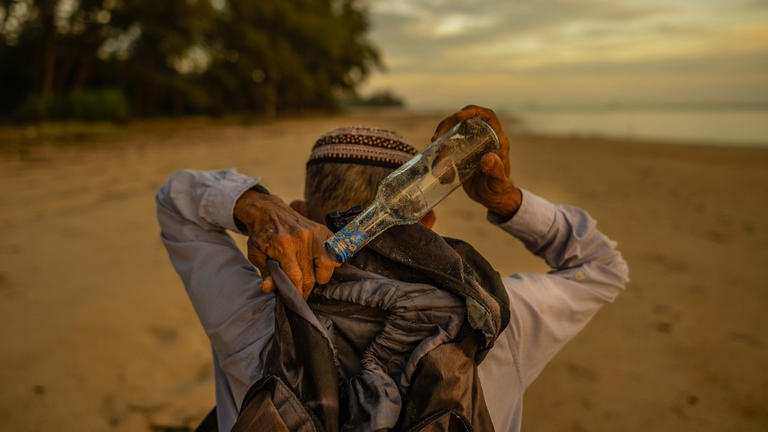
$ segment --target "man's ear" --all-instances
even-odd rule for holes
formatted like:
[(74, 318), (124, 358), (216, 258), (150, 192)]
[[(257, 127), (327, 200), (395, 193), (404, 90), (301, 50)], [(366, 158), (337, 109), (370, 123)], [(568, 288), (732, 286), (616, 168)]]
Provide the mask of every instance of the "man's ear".
[(307, 204), (304, 200), (293, 200), (289, 205), (291, 208), (303, 216), (307, 218), (309, 218), (309, 212)]
[(431, 229), (434, 225), (436, 221), (436, 215), (434, 211), (435, 210), (430, 210), (428, 213), (419, 220), (419, 223), (428, 228)]

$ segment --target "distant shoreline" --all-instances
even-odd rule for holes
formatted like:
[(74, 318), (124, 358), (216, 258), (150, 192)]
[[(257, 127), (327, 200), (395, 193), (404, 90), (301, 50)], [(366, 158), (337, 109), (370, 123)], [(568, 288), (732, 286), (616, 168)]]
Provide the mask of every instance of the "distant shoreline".
[[(340, 118), (339, 126), (359, 118), (368, 118), (372, 115), (381, 119), (413, 116), (414, 120), (436, 123), (453, 111), (447, 110), (422, 110), (406, 108), (365, 107), (336, 112), (291, 113), (269, 118), (246, 114), (219, 117), (201, 116), (162, 117), (134, 119), (124, 123), (45, 122), (21, 125), (11, 124), (0, 124), (0, 148), (46, 144), (80, 145), (98, 141), (112, 141), (125, 134), (141, 133), (146, 130), (161, 130), (171, 134), (174, 130), (202, 129), (212, 126), (223, 125), (251, 127), (297, 121)], [(732, 140), (716, 135), (712, 137), (655, 136), (642, 130), (633, 130), (628, 133), (615, 128), (611, 130), (584, 124), (582, 129), (568, 129), (568, 123), (561, 128), (545, 127), (530, 121), (531, 113), (498, 110), (499, 115), (509, 134), (537, 138), (578, 141), (591, 141), (610, 142), (616, 145), (627, 143), (685, 147), (708, 147), (768, 149), (768, 131), (762, 140)], [(546, 111), (544, 121), (554, 119), (560, 121), (583, 121), (585, 115), (590, 116), (607, 111)], [(648, 112), (651, 116), (664, 117), (667, 112)], [(768, 107), (764, 113), (768, 125)], [(704, 111), (710, 115), (718, 112)], [(619, 111), (626, 114), (634, 111)], [(605, 115), (595, 117), (604, 119)], [(678, 111), (669, 111), (674, 115)]]
[(737, 110), (733, 109), (716, 110), (712, 108), (695, 110), (636, 108), (637, 109), (599, 110), (521, 111), (516, 114), (521, 120), (519, 127), (525, 133), (596, 138), (609, 137), (619, 139), (649, 141), (671, 143), (684, 142), (710, 146), (714, 145), (758, 147), (768, 147), (768, 109)]

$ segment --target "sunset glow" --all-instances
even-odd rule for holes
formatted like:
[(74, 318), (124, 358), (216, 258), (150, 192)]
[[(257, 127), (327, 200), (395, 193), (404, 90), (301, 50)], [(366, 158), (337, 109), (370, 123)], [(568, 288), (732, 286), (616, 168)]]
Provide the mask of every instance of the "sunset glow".
[(435, 108), (463, 103), (468, 100), (499, 107), (531, 103), (545, 104), (656, 103), (768, 103), (768, 0), (706, 1), (676, 0), (671, 1), (639, 0), (556, 0), (471, 2), (454, 0), (380, 1), (370, 2), (373, 31), (370, 38), (381, 48), (387, 71), (372, 76), (365, 88), (371, 90), (388, 88), (404, 96), (413, 108)]

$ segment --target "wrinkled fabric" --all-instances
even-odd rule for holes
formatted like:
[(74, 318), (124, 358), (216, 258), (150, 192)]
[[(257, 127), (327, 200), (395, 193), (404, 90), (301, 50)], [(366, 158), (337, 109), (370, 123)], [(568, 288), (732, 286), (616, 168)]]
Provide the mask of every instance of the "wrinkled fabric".
[[(476, 364), (483, 358), (477, 353), (491, 346), (502, 329), (501, 306), (484, 292), (484, 286), (499, 287), (501, 283), (498, 276), (471, 248), (462, 252), (473, 257), (470, 262), (483, 268), (475, 268), (444, 240), (430, 230), (413, 225), (378, 237), (352, 261), (337, 269), (330, 283), (315, 288), (307, 303), (301, 302), (297, 291), (274, 261), (269, 264), (278, 292), (275, 313), (275, 334), (265, 367), (265, 376), (293, 388), (299, 400), (326, 423), (324, 430), (335, 431), (334, 424), (339, 420), (340, 430), (348, 432), (410, 429), (425, 419), (447, 410), (465, 423), (487, 431), (494, 429), (484, 403), (474, 403), (475, 398), (482, 401), (482, 390), (477, 379)], [(256, 392), (242, 408), (241, 417), (253, 422), (254, 413), (277, 413), (288, 418), (296, 418), (296, 412), (273, 411), (262, 396), (264, 383), (256, 384)], [(318, 385), (318, 381), (330, 383), (337, 373), (328, 366), (339, 366), (340, 403), (347, 409), (341, 415), (328, 399), (333, 393)], [(455, 342), (464, 348), (447, 359), (429, 361), (431, 352)], [(469, 305), (473, 305), (487, 326), (476, 326), (468, 318)], [(413, 242), (433, 247), (405, 251), (402, 246)], [(420, 392), (409, 391), (412, 378), (422, 383)], [(301, 348), (298, 344), (317, 347), (305, 355), (300, 355)], [(377, 268), (383, 275), (365, 271), (355, 265)], [(431, 370), (419, 367), (421, 362), (445, 369)], [(409, 280), (392, 279), (385, 275), (398, 275)]]
[[(275, 262), (270, 262), (270, 271), (275, 281), (277, 292), (275, 319), (276, 335), (266, 362), (266, 377), (255, 384), (246, 397), (242, 410), (233, 430), (246, 431), (261, 423), (277, 429), (305, 431), (369, 431), (394, 429), (403, 411), (403, 396), (409, 395), (408, 390), (417, 364), (432, 351), (457, 337), (465, 321), (464, 304), (459, 297), (429, 285), (396, 281), (346, 265), (339, 268), (333, 282), (315, 289), (307, 305), (299, 296), (298, 292)], [(341, 367), (343, 394), (347, 404), (347, 418), (338, 430), (336, 426), (339, 406), (327, 399), (339, 396), (329, 388), (336, 377), (334, 368), (345, 362), (360, 365), (350, 370)], [(374, 332), (357, 332), (357, 320), (373, 320), (382, 323)], [(358, 354), (334, 348), (341, 334), (347, 334), (346, 341), (357, 348)], [(453, 373), (468, 373), (476, 377), (472, 355), (459, 370), (454, 367)], [(325, 420), (321, 428), (312, 422), (314, 416)], [(316, 347), (302, 355), (299, 346)], [(431, 394), (440, 390), (434, 381), (430, 386)], [(420, 395), (413, 400), (429, 400), (434, 396)], [(327, 410), (319, 415), (318, 410), (321, 405)], [(460, 356), (452, 356), (453, 367)], [(357, 312), (349, 315), (350, 306)], [(316, 385), (319, 381), (327, 383), (322, 386)], [(291, 388), (296, 391), (286, 393)]]
[[(282, 406), (285, 411), (278, 407), (278, 411), (293, 431), (291, 424), (303, 425), (303, 429), (311, 422), (318, 430), (335, 431), (339, 429), (339, 406), (340, 398), (338, 386), (339, 380), (337, 354), (325, 329), (317, 319), (291, 282), (276, 262), (270, 260), (268, 264), (277, 288), (274, 313), (274, 324), (275, 332), (270, 348), (265, 357), (264, 377), (251, 388), (243, 403), (244, 408), (249, 397), (254, 397), (254, 389), (259, 389), (267, 383), (272, 384), (272, 398), (283, 397), (286, 390), (290, 391), (292, 396), (289, 400), (297, 400), (307, 413), (302, 415), (295, 403)], [(241, 416), (247, 411), (243, 408), (241, 412)], [(275, 394), (278, 390), (282, 391), (281, 395)], [(281, 387), (279, 383), (284, 383), (286, 387)]]
[[(359, 368), (342, 371), (350, 416), (342, 430), (357, 431), (391, 429), (396, 423), (402, 407), (401, 395), (407, 391), (418, 358), (426, 353), (415, 350), (419, 347), (436, 347), (435, 341), (445, 342), (457, 336), (465, 318), (463, 301), (456, 296), (429, 285), (408, 283), (384, 278), (348, 265), (338, 268), (333, 280), (328, 284), (315, 289), (310, 300), (311, 309), (320, 317), (332, 322), (334, 339), (346, 334), (345, 341), (358, 349), (341, 351), (341, 355), (355, 356), (340, 363), (359, 363)], [(381, 316), (384, 312), (383, 325), (376, 334), (362, 334), (356, 331), (357, 319), (365, 321)], [(351, 318), (347, 312), (347, 304), (368, 307)]]
[[(441, 237), (433, 231), (419, 224), (392, 227), (381, 234), (355, 255), (347, 262), (359, 268), (400, 281), (431, 284), (463, 298), (466, 304), (468, 324), (483, 335), (483, 344), (478, 353), (478, 361), (482, 359), (509, 322), (509, 303), (508, 296), (499, 275), (485, 259), (468, 244), (460, 240)], [(333, 231), (339, 230), (356, 216), (360, 208), (354, 208), (344, 212), (333, 212), (326, 217), (326, 222)]]

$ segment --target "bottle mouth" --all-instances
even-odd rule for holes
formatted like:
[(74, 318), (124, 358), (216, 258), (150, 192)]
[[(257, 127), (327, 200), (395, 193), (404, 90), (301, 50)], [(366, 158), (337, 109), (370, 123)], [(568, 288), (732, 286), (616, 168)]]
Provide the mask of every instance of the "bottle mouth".
[(343, 252), (343, 248), (340, 248), (337, 241), (333, 238), (327, 240), (324, 244), (325, 249), (334, 260), (339, 263), (343, 263), (350, 257)]
[(472, 117), (473, 119), (477, 119), (488, 130), (493, 138), (495, 143), (496, 143), (496, 149), (497, 151), (500, 147), (500, 140), (497, 134), (491, 125), (487, 122), (480, 118), (481, 117), (475, 116), (477, 117)]
[(324, 243), (325, 248), (334, 259), (339, 263), (343, 263), (347, 260), (368, 242), (368, 236), (358, 229), (354, 228), (345, 227)]

